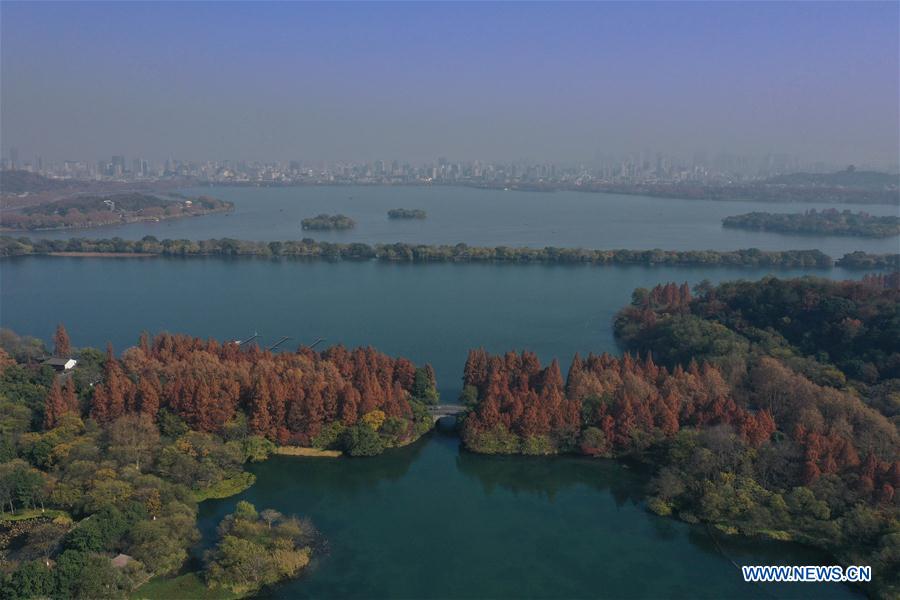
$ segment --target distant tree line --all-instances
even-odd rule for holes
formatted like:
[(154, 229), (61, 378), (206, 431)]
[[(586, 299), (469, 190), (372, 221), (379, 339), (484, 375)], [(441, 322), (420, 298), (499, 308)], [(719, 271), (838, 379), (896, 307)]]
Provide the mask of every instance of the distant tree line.
[(842, 267), (848, 269), (885, 269), (895, 271), (900, 270), (900, 254), (894, 254), (886, 253), (882, 254), (872, 253), (868, 253), (861, 251), (855, 251), (846, 254), (835, 262), (836, 266)]
[(843, 235), (880, 238), (894, 236), (900, 234), (900, 216), (873, 216), (865, 212), (839, 211), (835, 209), (828, 209), (820, 211), (814, 209), (801, 213), (778, 213), (756, 212), (726, 217), (723, 221), (724, 227), (795, 234), (794, 233), (829, 235)]
[(140, 240), (102, 239), (37, 240), (0, 236), (0, 257), (59, 253), (144, 254), (183, 257), (194, 256), (231, 256), (286, 257), (337, 260), (375, 260), (391, 262), (474, 262), (627, 265), (722, 266), (814, 268), (827, 269), (836, 265), (847, 268), (900, 268), (900, 254), (872, 254), (853, 252), (836, 261), (819, 250), (766, 251), (753, 248), (727, 251), (703, 250), (675, 251), (660, 250), (595, 250), (576, 248), (473, 247), (465, 244), (437, 245), (340, 243), (323, 242), (307, 238), (297, 241), (254, 242), (227, 238), (204, 240), (160, 240), (150, 235)]

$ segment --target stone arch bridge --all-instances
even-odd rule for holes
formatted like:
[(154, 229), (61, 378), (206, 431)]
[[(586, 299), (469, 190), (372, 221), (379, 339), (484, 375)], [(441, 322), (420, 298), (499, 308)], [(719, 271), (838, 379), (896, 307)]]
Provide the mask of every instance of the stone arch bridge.
[(444, 418), (451, 417), (457, 417), (466, 412), (466, 406), (458, 404), (438, 404), (440, 405), (429, 406), (428, 409), (435, 423)]

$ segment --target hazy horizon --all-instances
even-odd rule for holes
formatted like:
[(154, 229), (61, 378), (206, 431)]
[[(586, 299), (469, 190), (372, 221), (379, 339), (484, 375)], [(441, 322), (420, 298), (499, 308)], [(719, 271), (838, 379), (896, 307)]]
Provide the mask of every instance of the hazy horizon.
[(372, 160), (380, 157), (422, 162), (440, 156), (488, 160), (591, 161), (599, 154), (653, 150), (687, 157), (698, 151), (752, 155), (783, 153), (834, 164), (874, 164), (895, 168), (900, 158), (900, 40), (898, 3), (449, 4), (41, 3), (0, 3), (0, 129), (4, 156), (14, 146), (25, 160), (38, 154), (49, 160), (107, 158), (114, 153), (160, 160), (170, 156), (219, 160)]

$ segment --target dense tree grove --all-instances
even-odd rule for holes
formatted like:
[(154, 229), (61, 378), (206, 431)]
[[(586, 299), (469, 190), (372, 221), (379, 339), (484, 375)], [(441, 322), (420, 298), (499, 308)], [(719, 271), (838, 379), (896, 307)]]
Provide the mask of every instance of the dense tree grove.
[(900, 391), (900, 275), (870, 275), (859, 281), (838, 282), (811, 278), (699, 285), (694, 289), (672, 283), (634, 291), (632, 304), (617, 315), (616, 330), (626, 347), (643, 355), (574, 357), (564, 380), (556, 360), (544, 369), (533, 352), (492, 356), (482, 350), (471, 350), (464, 369), (462, 399), (470, 408), (461, 428), (467, 449), (485, 453), (547, 454), (565, 452), (597, 456), (629, 456), (648, 462), (656, 471), (649, 488), (649, 508), (663, 515), (676, 514), (688, 522), (705, 521), (726, 532), (797, 540), (827, 549), (846, 564), (871, 564), (876, 570), (875, 594), (889, 596), (897, 592), (900, 566), (900, 436), (897, 431)]
[(707, 521), (724, 531), (806, 542), (830, 551), (847, 564), (871, 564), (876, 572), (875, 592), (889, 597), (896, 588), (900, 564), (897, 493), (900, 482), (900, 439), (893, 424), (849, 393), (815, 384), (770, 357), (762, 357), (750, 372), (748, 385), (731, 386), (718, 368), (708, 363), (669, 370), (647, 359), (617, 358), (606, 355), (574, 358), (564, 384), (556, 361), (543, 370), (534, 355), (527, 352), (494, 357), (475, 349), (466, 364), (464, 399), (472, 407), (462, 426), (465, 446), (475, 452), (541, 454), (569, 451), (594, 456), (633, 456), (651, 463), (656, 473), (649, 487), (649, 508), (662, 515), (674, 514), (690, 522)]
[(19, 211), (3, 211), (0, 220), (0, 227), (7, 229), (30, 230), (83, 228), (141, 221), (158, 220), (228, 211), (233, 209), (232, 203), (205, 196), (193, 198), (182, 197), (164, 198), (149, 194), (135, 193), (123, 193), (103, 196), (83, 195), (27, 207)]
[(711, 361), (724, 368), (732, 378), (744, 373), (748, 355), (762, 353), (777, 356), (818, 383), (842, 387), (850, 380), (857, 386), (891, 385), (890, 381), (900, 378), (900, 274), (866, 276), (860, 281), (835, 281), (809, 277), (786, 280), (770, 277), (754, 282), (741, 281), (725, 283), (717, 287), (701, 283), (697, 298), (678, 298), (671, 295), (672, 284), (651, 290), (639, 289), (634, 292), (632, 305), (617, 316), (616, 331), (628, 349), (641, 352), (652, 351), (657, 359), (670, 366), (691, 359)]
[(677, 371), (686, 360), (706, 361), (718, 371), (738, 406), (772, 417), (776, 431), (757, 448), (745, 442), (737, 429), (683, 431), (662, 448), (666, 457), (654, 481), (653, 507), (663, 513), (676, 511), (690, 519), (698, 518), (739, 530), (801, 540), (827, 548), (848, 563), (875, 565), (880, 593), (896, 593), (900, 568), (900, 514), (897, 490), (900, 485), (900, 320), (900, 276), (896, 274), (869, 276), (860, 281), (831, 281), (814, 278), (728, 282), (715, 287), (704, 283), (691, 290), (673, 283), (635, 291), (632, 304), (618, 315), (615, 328), (627, 349), (652, 353), (658, 361)]
[(332, 243), (305, 238), (301, 240), (257, 242), (226, 238), (205, 240), (160, 240), (150, 235), (140, 240), (75, 238), (64, 240), (17, 238), (0, 235), (0, 257), (40, 254), (78, 253), (156, 255), (175, 257), (208, 256), (235, 256), (340, 260), (377, 260), (387, 262), (450, 262), (461, 263), (474, 262), (609, 265), (635, 265), (781, 267), (827, 269), (837, 266), (864, 269), (900, 268), (900, 254), (871, 254), (855, 252), (836, 260), (818, 250), (764, 251), (755, 248), (730, 251), (698, 250), (683, 251), (614, 249), (610, 250), (595, 250), (578, 248), (475, 247), (464, 244), (448, 245), (377, 244), (373, 246), (362, 243)]
[[(79, 360), (75, 370), (61, 374), (39, 362), (47, 353), (40, 342), (0, 330), (0, 596), (7, 598), (60, 597), (87, 598), (123, 597), (153, 576), (176, 574), (200, 536), (195, 525), (198, 500), (232, 495), (253, 484), (254, 478), (242, 468), (247, 461), (264, 460), (275, 448), (275, 443), (339, 448), (351, 455), (368, 455), (413, 440), (432, 426), (426, 404), (438, 401), (433, 370), (365, 348), (350, 351), (339, 346), (317, 353), (307, 348), (275, 355), (255, 347), (175, 335), (141, 336), (139, 343), (116, 358), (110, 346), (105, 354), (93, 349), (72, 350), (64, 327), (57, 328), (56, 349)], [(222, 524), (222, 541), (207, 558), (207, 583), (241, 593), (295, 574), (308, 562), (314, 531), (308, 523), (263, 510), (258, 521), (238, 513)]]
[(874, 216), (865, 212), (839, 211), (833, 208), (820, 211), (814, 209), (799, 213), (779, 213), (755, 212), (723, 218), (723, 227), (770, 231), (785, 233), (802, 233), (832, 235), (847, 235), (867, 237), (888, 237), (900, 234), (900, 216)]
[[(153, 417), (163, 407), (184, 420), (191, 429), (219, 434), (239, 412), (246, 414), (250, 432), (281, 444), (327, 447), (342, 445), (348, 429), (369, 428), (379, 434), (380, 448), (413, 440), (431, 425), (424, 404), (436, 399), (433, 371), (429, 366), (418, 369), (408, 359), (393, 359), (368, 347), (350, 351), (338, 345), (319, 353), (302, 347), (295, 353), (272, 354), (258, 348), (163, 333), (151, 339), (144, 335), (138, 346), (128, 349), (118, 361), (108, 349), (102, 384), (95, 385), (90, 413), (95, 420), (104, 424), (125, 414), (138, 413)], [(416, 386), (419, 373), (426, 378), (422, 389)], [(343, 448), (354, 453), (352, 444)]]
[(834, 265), (848, 269), (880, 269), (892, 271), (900, 270), (900, 254), (878, 254), (868, 253), (861, 251), (855, 251), (844, 255), (844, 256), (836, 261)]
[(756, 448), (772, 434), (774, 427), (772, 416), (767, 410), (753, 412), (737, 406), (726, 383), (716, 368), (706, 364), (702, 367), (693, 362), (687, 371), (678, 366), (672, 373), (650, 360), (636, 360), (627, 354), (621, 359), (606, 355), (574, 358), (564, 384), (557, 361), (543, 370), (533, 352), (508, 353), (502, 357), (489, 355), (482, 350), (470, 351), (464, 372), (465, 400), (475, 407), (464, 423), (464, 440), (469, 448), (480, 452), (536, 453), (540, 454), (575, 451), (590, 455), (617, 456), (641, 451), (662, 440), (673, 436), (683, 427), (705, 427), (728, 424), (745, 442)]

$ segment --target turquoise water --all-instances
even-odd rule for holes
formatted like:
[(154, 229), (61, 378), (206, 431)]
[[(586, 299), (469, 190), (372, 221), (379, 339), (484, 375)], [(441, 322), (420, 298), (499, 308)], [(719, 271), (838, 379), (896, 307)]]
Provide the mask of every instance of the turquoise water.
[(756, 598), (835, 598), (853, 595), (853, 589), (837, 585), (745, 585), (736, 564), (827, 564), (825, 557), (794, 545), (713, 538), (703, 526), (692, 526), (648, 513), (641, 500), (645, 476), (617, 462), (573, 457), (534, 458), (478, 456), (459, 450), (457, 437), (435, 433), (415, 444), (368, 460), (278, 457), (252, 467), (258, 482), (241, 496), (201, 504), (200, 524), (207, 541), (213, 539), (215, 526), (241, 500), (312, 518), (328, 542), (328, 551), (300, 578), (264, 591), (263, 598)]
[[(898, 207), (882, 205), (849, 206), (808, 203), (784, 204), (672, 199), (572, 192), (509, 192), (456, 187), (415, 187), (335, 186), (278, 188), (231, 187), (195, 188), (187, 193), (204, 193), (235, 202), (235, 213), (152, 223), (31, 235), (35, 237), (122, 237), (130, 240), (144, 237), (201, 239), (225, 237), (253, 240), (287, 240), (308, 237), (328, 241), (378, 243), (405, 242), (409, 243), (532, 246), (681, 250), (698, 249), (730, 250), (753, 247), (772, 250), (817, 248), (836, 258), (856, 249), (872, 252), (897, 252), (900, 238), (875, 239), (782, 234), (725, 229), (720, 225), (723, 217), (755, 211), (799, 212), (814, 208), (846, 208), (878, 215), (898, 215)], [(321, 213), (342, 213), (358, 221), (354, 230), (335, 232), (307, 232), (300, 230), (301, 219)], [(390, 208), (420, 208), (428, 211), (426, 220), (388, 220), (386, 213)]]

